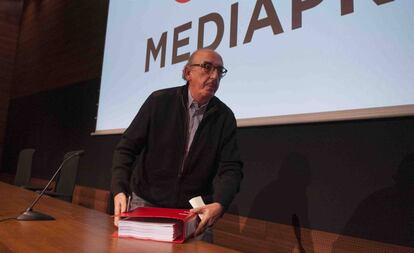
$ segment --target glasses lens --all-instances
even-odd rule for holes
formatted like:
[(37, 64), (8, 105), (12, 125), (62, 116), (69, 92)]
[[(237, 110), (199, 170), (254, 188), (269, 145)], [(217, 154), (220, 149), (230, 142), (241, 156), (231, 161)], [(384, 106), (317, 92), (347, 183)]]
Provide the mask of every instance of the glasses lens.
[(227, 71), (224, 67), (220, 66), (222, 67), (217, 67), (218, 72), (222, 75), (226, 74)]
[(210, 73), (214, 70), (214, 66), (210, 63), (204, 63), (200, 65), (202, 66), (201, 67), (205, 69), (208, 73)]
[(222, 66), (215, 66), (211, 63), (207, 62), (206, 63), (196, 64), (192, 64), (192, 66), (199, 66), (204, 69), (206, 73), (210, 74), (216, 69), (219, 75), (222, 77), (227, 73), (227, 69)]

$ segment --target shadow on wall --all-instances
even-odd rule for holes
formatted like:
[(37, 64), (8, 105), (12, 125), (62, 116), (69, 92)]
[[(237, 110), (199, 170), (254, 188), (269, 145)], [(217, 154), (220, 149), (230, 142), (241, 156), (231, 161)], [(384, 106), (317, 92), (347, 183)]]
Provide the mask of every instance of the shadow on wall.
[[(289, 153), (283, 160), (277, 178), (273, 180), (258, 193), (248, 217), (252, 217), (266, 221), (263, 234), (257, 232), (257, 222), (247, 219), (244, 226), (240, 229), (241, 237), (250, 238), (256, 236), (261, 245), (259, 248), (252, 248), (252, 252), (273, 252), (276, 250), (280, 251), (282, 249), (287, 252), (314, 252), (311, 234), (300, 229), (302, 227), (309, 227), (308, 208), (308, 203), (306, 191), (311, 181), (311, 169), (308, 159), (300, 153)], [(280, 231), (278, 227), (273, 227), (271, 222), (286, 224), (287, 231)]]
[[(342, 234), (386, 243), (395, 244), (411, 247), (414, 247), (414, 152), (405, 156), (400, 163), (393, 178), (395, 182), (393, 186), (381, 189), (375, 192), (362, 201), (356, 209), (351, 218), (347, 223)], [(348, 244), (347, 239), (341, 236), (335, 241), (332, 252), (340, 252)]]

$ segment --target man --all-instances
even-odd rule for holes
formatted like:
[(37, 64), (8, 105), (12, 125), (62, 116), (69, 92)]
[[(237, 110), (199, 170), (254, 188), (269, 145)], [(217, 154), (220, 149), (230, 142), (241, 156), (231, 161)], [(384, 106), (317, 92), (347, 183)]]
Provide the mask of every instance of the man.
[[(165, 89), (154, 92), (147, 99), (122, 137), (114, 152), (111, 189), (114, 194), (115, 215), (126, 210), (127, 196), (133, 196), (134, 207), (141, 206), (154, 206), (172, 208), (190, 208), (189, 199), (201, 195), (206, 205), (203, 207), (190, 210), (201, 215), (202, 219), (196, 231), (196, 235), (201, 234), (206, 228), (211, 226), (220, 218), (231, 202), (238, 191), (242, 175), (242, 163), (240, 159), (236, 136), (236, 123), (233, 112), (214, 95), (219, 87), (220, 79), (228, 72), (223, 66), (223, 61), (220, 55), (211, 49), (200, 49), (192, 54), (182, 73), (183, 77), (188, 83), (184, 86)], [(115, 226), (119, 218), (114, 218)]]

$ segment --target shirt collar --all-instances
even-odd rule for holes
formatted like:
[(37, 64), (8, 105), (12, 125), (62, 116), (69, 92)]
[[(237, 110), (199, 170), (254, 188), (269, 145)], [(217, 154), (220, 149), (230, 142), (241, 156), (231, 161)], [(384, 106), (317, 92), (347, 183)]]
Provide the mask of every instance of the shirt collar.
[(193, 103), (196, 109), (199, 109), (206, 108), (209, 102), (209, 101), (203, 105), (201, 107), (197, 101), (195, 101), (191, 94), (189, 87), (188, 89), (188, 103), (187, 108), (189, 109)]

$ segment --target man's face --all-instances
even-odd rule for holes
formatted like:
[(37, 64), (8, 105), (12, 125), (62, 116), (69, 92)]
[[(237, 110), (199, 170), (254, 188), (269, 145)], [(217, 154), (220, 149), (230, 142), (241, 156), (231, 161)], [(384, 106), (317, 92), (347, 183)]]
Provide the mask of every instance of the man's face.
[[(200, 66), (189, 66), (185, 71), (185, 77), (189, 84), (189, 88), (192, 96), (196, 101), (202, 104), (206, 103), (209, 99), (213, 97), (215, 93), (218, 89), (220, 81), (220, 73), (215, 69), (210, 73), (204, 68)], [(197, 64), (210, 63), (215, 67), (219, 66), (223, 66), (223, 62), (221, 58), (218, 54), (211, 50), (201, 50), (195, 54), (191, 64)]]

